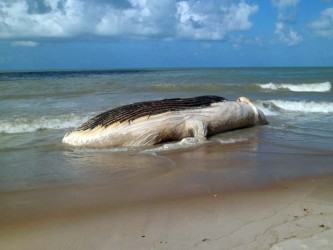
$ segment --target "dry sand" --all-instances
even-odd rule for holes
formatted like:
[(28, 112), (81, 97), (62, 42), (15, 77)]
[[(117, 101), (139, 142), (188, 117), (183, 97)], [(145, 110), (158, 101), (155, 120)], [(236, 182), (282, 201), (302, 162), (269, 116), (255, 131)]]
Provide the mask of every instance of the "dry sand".
[[(20, 205), (33, 209), (36, 213), (14, 209), (22, 202), (30, 202), (41, 197), (40, 193), (32, 191), (24, 196), (29, 196), (29, 199), (22, 199), (23, 194), (10, 194), (17, 203), (11, 209), (6, 202), (0, 206), (1, 217), (0, 234), (0, 249), (8, 250), (15, 249), (29, 249), (34, 250), (43, 249), (160, 249), (273, 249), (333, 249), (333, 176), (324, 178), (310, 178), (299, 181), (286, 181), (274, 186), (257, 188), (250, 190), (240, 190), (183, 197), (132, 202), (126, 202), (117, 206), (110, 204), (105, 200), (97, 204), (96, 200), (103, 200), (103, 196), (91, 200), (91, 204), (76, 202), (70, 205), (56, 203), (59, 207), (51, 205), (54, 193), (45, 189), (43, 195), (49, 197), (40, 213), (30, 204)], [(81, 198), (72, 196), (75, 201)], [(7, 199), (3, 194), (0, 199)]]

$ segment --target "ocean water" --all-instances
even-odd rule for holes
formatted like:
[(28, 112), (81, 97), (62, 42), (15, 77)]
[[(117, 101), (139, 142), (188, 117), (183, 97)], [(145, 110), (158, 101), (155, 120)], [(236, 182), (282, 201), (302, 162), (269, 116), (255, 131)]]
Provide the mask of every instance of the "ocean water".
[[(155, 173), (151, 178), (183, 170), (183, 179), (177, 179), (178, 187), (186, 184), (206, 186), (203, 183), (220, 185), (222, 177), (231, 186), (239, 182), (247, 183), (268, 182), (288, 178), (300, 178), (305, 176), (333, 174), (333, 68), (216, 68), (212, 69), (153, 69), (94, 71), (23, 72), (0, 73), (0, 191), (33, 189), (47, 186), (106, 181), (116, 181), (121, 182)], [(122, 105), (145, 100), (180, 97), (188, 97), (211, 94), (218, 95), (234, 100), (240, 96), (249, 97), (266, 115), (270, 125), (234, 131), (214, 136), (203, 144), (191, 139), (148, 148), (135, 148), (101, 149), (75, 148), (63, 145), (61, 139), (65, 133), (100, 112)]]

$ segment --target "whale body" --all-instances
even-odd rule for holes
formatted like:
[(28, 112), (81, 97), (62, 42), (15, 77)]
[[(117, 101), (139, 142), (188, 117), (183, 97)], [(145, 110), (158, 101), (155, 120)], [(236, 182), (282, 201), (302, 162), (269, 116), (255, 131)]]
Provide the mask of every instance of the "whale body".
[(77, 128), (65, 135), (62, 142), (73, 146), (107, 147), (140, 146), (145, 146), (159, 144), (164, 142), (180, 140), (187, 137), (193, 137), (204, 139), (215, 134), (231, 130), (249, 127), (257, 125), (268, 124), (264, 114), (246, 97), (241, 97), (234, 101), (229, 101), (223, 97), (215, 96), (200, 96), (192, 98), (178, 98), (134, 103), (116, 108), (102, 113), (92, 118)]

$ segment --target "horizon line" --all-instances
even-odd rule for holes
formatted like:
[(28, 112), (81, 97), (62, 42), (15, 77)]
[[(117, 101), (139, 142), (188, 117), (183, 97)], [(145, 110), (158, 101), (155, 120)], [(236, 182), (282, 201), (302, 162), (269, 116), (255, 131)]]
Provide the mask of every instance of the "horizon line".
[(132, 73), (155, 71), (169, 71), (188, 70), (211, 69), (248, 69), (265, 68), (269, 69), (280, 68), (333, 68), (333, 64), (332, 66), (199, 66), (194, 66), (190, 67), (186, 66), (174, 67), (128, 67), (112, 68), (114, 67), (106, 68), (61, 68), (39, 69), (33, 69), (11, 70), (0, 70), (0, 74), (12, 74), (19, 73), (23, 74), (36, 73), (71, 73), (90, 72), (94, 72), (98, 73), (107, 72), (129, 73), (134, 72)]

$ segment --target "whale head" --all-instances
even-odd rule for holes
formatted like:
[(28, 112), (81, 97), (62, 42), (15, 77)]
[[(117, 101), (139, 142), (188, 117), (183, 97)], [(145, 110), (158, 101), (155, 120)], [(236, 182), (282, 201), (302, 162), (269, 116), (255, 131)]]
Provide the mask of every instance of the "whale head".
[(239, 97), (238, 99), (237, 97), (237, 102), (240, 103), (246, 104), (251, 106), (254, 111), (256, 115), (256, 124), (265, 125), (269, 124), (264, 114), (260, 109), (255, 106), (249, 98), (245, 97)]

